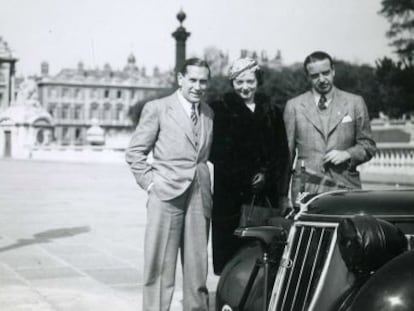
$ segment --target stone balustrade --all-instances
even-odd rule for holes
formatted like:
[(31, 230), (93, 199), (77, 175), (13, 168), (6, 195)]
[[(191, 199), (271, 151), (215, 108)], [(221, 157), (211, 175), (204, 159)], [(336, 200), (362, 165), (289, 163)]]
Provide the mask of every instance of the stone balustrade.
[[(368, 182), (398, 185), (414, 185), (414, 143), (381, 143), (377, 144), (378, 151), (372, 160), (358, 167), (363, 182)], [(125, 163), (125, 148), (114, 148), (102, 146), (38, 146), (29, 148), (29, 158), (36, 160), (46, 160), (76, 162), (97, 162), (106, 163), (110, 162)]]
[(63, 161), (72, 162), (86, 162), (109, 163), (125, 163), (125, 148), (115, 148), (100, 146), (39, 146), (37, 147), (31, 147), (29, 153), (29, 158), (35, 160)]
[(414, 143), (410, 142), (411, 143), (381, 143), (377, 144), (378, 151), (372, 160), (358, 167), (361, 173), (361, 177), (364, 182), (369, 182), (386, 184), (414, 186)]
[(377, 145), (378, 150), (376, 154), (372, 160), (360, 166), (361, 172), (371, 172), (380, 173), (395, 174), (395, 173), (413, 176), (413, 183), (414, 181), (414, 143), (383, 143)]

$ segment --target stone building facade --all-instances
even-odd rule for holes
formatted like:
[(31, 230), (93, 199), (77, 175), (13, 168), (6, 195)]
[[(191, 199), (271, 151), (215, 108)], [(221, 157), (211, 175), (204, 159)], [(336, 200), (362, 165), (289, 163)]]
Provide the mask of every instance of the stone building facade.
[(4, 126), (4, 123), (8, 121), (7, 119), (3, 121), (2, 114), (10, 107), (14, 97), (15, 97), (15, 67), (17, 60), (13, 55), (6, 41), (0, 36), (0, 157), (5, 156), (10, 157), (12, 154), (12, 139), (14, 134), (12, 130), (11, 126)]
[(3, 111), (9, 107), (15, 95), (15, 67), (17, 60), (13, 55), (6, 41), (0, 36), (0, 112)]
[(144, 67), (138, 68), (135, 57), (131, 54), (128, 58), (125, 67), (121, 70), (113, 70), (108, 63), (101, 69), (88, 69), (80, 62), (75, 69), (63, 69), (56, 75), (50, 76), (49, 71), (49, 65), (45, 62), (41, 64), (41, 76), (37, 78), (38, 91), (40, 104), (52, 117), (54, 121), (54, 143), (58, 145), (84, 145), (89, 143), (87, 137), (88, 128), (97, 124), (102, 128), (105, 135), (105, 145), (114, 147), (123, 145), (125, 139), (131, 132), (133, 124), (128, 115), (130, 107), (146, 99), (167, 93), (173, 85), (174, 79), (172, 72), (162, 73), (156, 67), (149, 76)]

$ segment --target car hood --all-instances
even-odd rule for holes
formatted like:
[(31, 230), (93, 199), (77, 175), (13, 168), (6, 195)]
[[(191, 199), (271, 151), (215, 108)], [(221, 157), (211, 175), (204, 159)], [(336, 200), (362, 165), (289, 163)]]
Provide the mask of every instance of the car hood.
[(310, 200), (304, 207), (302, 215), (348, 216), (359, 214), (367, 214), (380, 217), (383, 216), (401, 216), (405, 215), (414, 216), (414, 188), (410, 189), (393, 190), (351, 191), (339, 191), (331, 192), (317, 196)]

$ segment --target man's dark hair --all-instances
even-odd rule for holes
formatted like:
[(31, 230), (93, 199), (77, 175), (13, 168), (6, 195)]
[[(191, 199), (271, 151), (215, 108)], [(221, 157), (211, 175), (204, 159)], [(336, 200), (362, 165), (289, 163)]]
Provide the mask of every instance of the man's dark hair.
[(315, 51), (306, 57), (304, 63), (304, 69), (306, 74), (308, 74), (307, 65), (311, 63), (327, 59), (329, 60), (331, 68), (335, 67), (334, 66), (332, 57), (327, 53), (322, 51)]
[(199, 58), (190, 58), (186, 60), (183, 65), (179, 72), (180, 73), (184, 76), (187, 72), (187, 67), (190, 66), (204, 67), (208, 69), (208, 77), (210, 78), (211, 73), (210, 68), (207, 62), (206, 61)]

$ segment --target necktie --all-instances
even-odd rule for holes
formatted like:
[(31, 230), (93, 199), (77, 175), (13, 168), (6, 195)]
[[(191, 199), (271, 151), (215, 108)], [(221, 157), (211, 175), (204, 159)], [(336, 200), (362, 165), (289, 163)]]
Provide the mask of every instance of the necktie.
[(198, 116), (196, 110), (196, 104), (194, 103), (192, 103), (191, 114), (191, 116), (190, 116), (194, 126), (196, 126), (198, 121)]
[(321, 109), (321, 111), (326, 109), (327, 108), (326, 104), (327, 100), (325, 96), (326, 95), (321, 95), (320, 100), (319, 98), (318, 107), (320, 111)]

